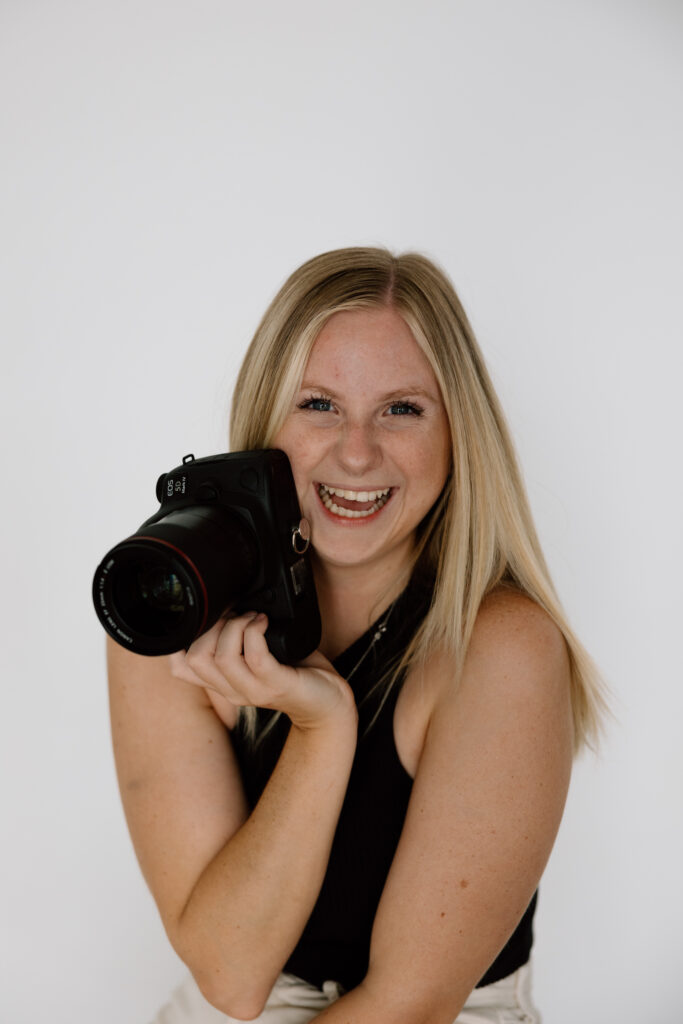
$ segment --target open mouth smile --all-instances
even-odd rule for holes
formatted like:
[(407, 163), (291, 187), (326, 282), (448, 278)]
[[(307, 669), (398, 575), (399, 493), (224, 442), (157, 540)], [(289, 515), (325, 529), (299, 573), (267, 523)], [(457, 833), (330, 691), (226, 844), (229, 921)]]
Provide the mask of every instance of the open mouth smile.
[(391, 498), (394, 488), (389, 487), (382, 489), (366, 491), (358, 491), (335, 488), (319, 483), (317, 489), (321, 502), (327, 511), (335, 516), (346, 519), (366, 519), (374, 515), (384, 507)]

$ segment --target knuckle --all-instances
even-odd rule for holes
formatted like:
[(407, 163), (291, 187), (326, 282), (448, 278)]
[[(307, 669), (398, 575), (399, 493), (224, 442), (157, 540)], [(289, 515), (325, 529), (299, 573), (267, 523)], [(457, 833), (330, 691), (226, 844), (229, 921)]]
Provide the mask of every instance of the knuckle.
[(277, 688), (272, 683), (270, 676), (267, 658), (262, 652), (254, 651), (245, 651), (245, 663), (250, 671), (262, 684), (267, 683), (270, 691), (274, 691)]
[(203, 659), (200, 652), (190, 647), (185, 656), (185, 664), (188, 666), (195, 672), (201, 664)]
[(186, 670), (196, 678), (203, 680), (209, 679), (212, 675), (210, 663), (208, 662), (205, 652), (197, 651), (199, 652), (188, 652), (186, 659)]
[(228, 651), (222, 650), (217, 652), (214, 658), (215, 665), (224, 676), (228, 678), (233, 674), (234, 668), (234, 662), (233, 657)]

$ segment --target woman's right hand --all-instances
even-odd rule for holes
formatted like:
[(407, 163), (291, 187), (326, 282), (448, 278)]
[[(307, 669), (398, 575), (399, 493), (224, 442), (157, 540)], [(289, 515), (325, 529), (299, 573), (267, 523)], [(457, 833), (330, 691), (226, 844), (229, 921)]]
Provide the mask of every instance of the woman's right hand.
[(316, 729), (337, 721), (340, 715), (357, 715), (352, 689), (321, 653), (316, 651), (296, 666), (283, 665), (270, 653), (265, 638), (268, 621), (265, 615), (252, 612), (232, 618), (221, 617), (211, 629), (197, 638), (186, 652), (178, 652), (169, 656), (169, 666), (174, 677), (204, 688), (210, 699), (219, 705), (225, 702), (236, 710), (244, 705), (281, 711), (288, 715), (294, 727), (303, 730)]

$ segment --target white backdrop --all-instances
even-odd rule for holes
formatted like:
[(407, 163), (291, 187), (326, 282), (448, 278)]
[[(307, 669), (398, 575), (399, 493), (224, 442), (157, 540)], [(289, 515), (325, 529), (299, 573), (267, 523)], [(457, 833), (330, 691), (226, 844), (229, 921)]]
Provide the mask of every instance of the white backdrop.
[(155, 510), (154, 482), (185, 455), (224, 451), (230, 390), (242, 354), (268, 300), (291, 270), (310, 255), (345, 244), (376, 244), (425, 251), (451, 274), (472, 319), (510, 419), (548, 559), (571, 619), (612, 685), (616, 716), (599, 759), (585, 757), (577, 766), (564, 823), (540, 892), (535, 987), (547, 1024), (680, 1022), (682, 812), (681, 697), (681, 376), (683, 5), (675, 0), (420, 0), (297, 0), (244, 3), (226, 0), (1, 0), (0, 5), (0, 201), (3, 482), (2, 519), (2, 859), (0, 1019), (5, 1022), (144, 1024), (181, 973), (137, 868), (121, 811), (110, 749), (101, 630), (90, 607), (90, 576), (103, 553)]

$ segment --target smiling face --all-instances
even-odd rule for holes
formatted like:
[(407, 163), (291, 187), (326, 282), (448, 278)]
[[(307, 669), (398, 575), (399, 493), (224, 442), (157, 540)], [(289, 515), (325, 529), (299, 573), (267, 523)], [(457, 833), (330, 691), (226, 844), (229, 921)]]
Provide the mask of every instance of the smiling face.
[(404, 320), (393, 309), (383, 308), (337, 312), (326, 323), (315, 342), (290, 413), (271, 444), (289, 455), (302, 511), (311, 524), (314, 555), (327, 566), (375, 568), (396, 574), (406, 565), (414, 545), (416, 528), (436, 501), (446, 481), (451, 463), (451, 444), (447, 416), (434, 373)]

